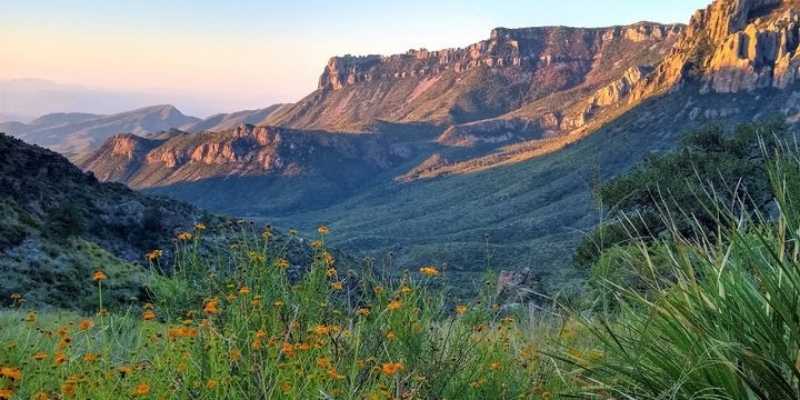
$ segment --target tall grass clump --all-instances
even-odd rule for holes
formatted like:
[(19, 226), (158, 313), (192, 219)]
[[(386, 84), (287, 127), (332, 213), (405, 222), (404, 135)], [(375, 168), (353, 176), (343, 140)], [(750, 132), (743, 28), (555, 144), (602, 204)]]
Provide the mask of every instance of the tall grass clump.
[[(591, 369), (591, 379), (596, 385), (593, 396), (634, 399), (800, 399), (800, 161), (795, 150), (787, 146), (777, 152), (766, 165), (775, 205), (766, 212), (741, 212), (756, 209), (743, 204), (754, 200), (741, 192), (735, 196), (720, 196), (717, 187), (697, 194), (699, 203), (705, 205), (706, 218), (716, 218), (714, 230), (695, 225), (692, 238), (685, 235), (686, 230), (670, 229), (668, 234), (655, 241), (634, 241), (631, 245), (618, 249), (640, 274), (639, 282), (647, 282), (647, 290), (610, 283), (611, 291), (619, 302), (619, 313), (588, 325), (607, 353), (600, 367)], [(666, 226), (676, 226), (671, 221), (674, 215), (662, 215)]]

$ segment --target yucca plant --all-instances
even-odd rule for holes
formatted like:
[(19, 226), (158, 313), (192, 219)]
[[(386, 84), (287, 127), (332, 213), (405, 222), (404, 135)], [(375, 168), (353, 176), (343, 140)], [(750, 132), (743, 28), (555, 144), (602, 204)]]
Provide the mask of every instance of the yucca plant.
[[(588, 323), (607, 354), (601, 366), (587, 372), (596, 385), (590, 396), (638, 399), (800, 399), (800, 162), (795, 151), (787, 146), (776, 153), (767, 167), (776, 206), (772, 215), (740, 211), (755, 208), (740, 206), (751, 199), (741, 193), (734, 197), (739, 204), (721, 203), (714, 187), (698, 195), (702, 203), (715, 205), (705, 208), (705, 218), (716, 218), (717, 230), (696, 229), (691, 240), (673, 228), (670, 236), (653, 243), (641, 243), (626, 250), (640, 253), (630, 257), (641, 261), (639, 271), (669, 271), (655, 278), (642, 279), (654, 284), (647, 293), (612, 283), (608, 284), (621, 303), (620, 313), (597, 324)], [(668, 257), (653, 258), (651, 253), (654, 248), (665, 250)]]

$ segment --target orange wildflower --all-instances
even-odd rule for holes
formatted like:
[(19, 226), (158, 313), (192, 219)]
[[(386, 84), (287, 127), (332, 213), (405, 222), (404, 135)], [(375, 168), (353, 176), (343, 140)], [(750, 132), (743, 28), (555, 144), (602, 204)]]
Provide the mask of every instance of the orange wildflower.
[(241, 360), (242, 356), (242, 352), (238, 349), (233, 349), (229, 351), (229, 357), (230, 361), (235, 362), (237, 362)]
[(83, 357), (83, 361), (89, 363), (91, 363), (97, 361), (98, 357), (98, 355), (94, 353), (86, 353)]
[(404, 369), (404, 365), (400, 362), (391, 362), (387, 363), (383, 363), (381, 367), (381, 372), (388, 376), (393, 376), (395, 375)]
[(152, 263), (156, 262), (161, 258), (163, 254), (162, 250), (155, 249), (147, 253), (146, 253), (145, 257), (148, 262)]
[(99, 270), (98, 270), (93, 273), (92, 280), (96, 282), (99, 282), (104, 281), (108, 279), (108, 277), (103, 271)]
[(365, 317), (369, 316), (370, 312), (371, 311), (367, 308), (361, 308), (357, 310), (357, 314), (360, 316)]
[(213, 379), (209, 379), (207, 382), (206, 386), (208, 390), (213, 390), (218, 387), (219, 383), (218, 381)]
[(247, 287), (242, 287), (241, 289), (240, 287), (239, 294), (242, 295), (247, 295), (252, 291)]
[(142, 382), (137, 385), (134, 390), (133, 393), (134, 396), (142, 397), (146, 396), (150, 393), (151, 389), (150, 385), (148, 383)]
[(83, 331), (87, 331), (91, 329), (95, 326), (95, 324), (92, 320), (86, 319), (79, 322), (79, 330)]
[(181, 241), (188, 241), (192, 240), (193, 236), (190, 232), (181, 232), (177, 235), (177, 239)]
[(9, 367), (2, 367), (0, 370), (0, 377), (4, 377), (9, 379), (13, 381), (20, 381), (23, 375), (21, 369), (17, 368)]
[(74, 377), (69, 377), (61, 386), (61, 390), (64, 397), (72, 397), (76, 395), (78, 380)]
[(432, 266), (427, 266), (420, 268), (420, 272), (427, 277), (435, 277), (439, 275), (440, 275), (440, 273), (438, 269)]
[(402, 302), (398, 300), (395, 299), (388, 303), (387, 308), (388, 310), (393, 311), (399, 310), (402, 306)]
[(8, 388), (0, 388), (0, 400), (11, 400), (13, 396), (14, 398), (14, 393), (12, 389)]
[(283, 270), (287, 269), (289, 266), (289, 261), (285, 259), (281, 258), (282, 259), (277, 260), (276, 265), (277, 268)]
[(205, 304), (203, 309), (206, 314), (210, 315), (214, 315), (219, 313), (220, 312), (219, 305), (219, 299), (215, 298), (213, 298), (208, 300)]
[(294, 356), (295, 354), (295, 346), (288, 342), (284, 342), (281, 347), (281, 353), (290, 358)]
[(330, 229), (326, 226), (324, 225), (322, 225), (318, 227), (318, 233), (322, 235), (326, 235), (330, 233)]
[(468, 309), (466, 305), (457, 305), (455, 309), (457, 315), (462, 316), (465, 314), (466, 314), (467, 310)]
[(332, 283), (331, 284), (331, 288), (334, 290), (339, 291), (343, 290), (344, 287), (342, 282), (341, 281), (337, 281)]
[(172, 328), (168, 330), (168, 336), (173, 339), (180, 338), (192, 338), (197, 336), (197, 329), (186, 326), (181, 327)]
[(156, 319), (157, 317), (154, 311), (150, 310), (145, 310), (142, 317), (144, 321), (151, 321)]

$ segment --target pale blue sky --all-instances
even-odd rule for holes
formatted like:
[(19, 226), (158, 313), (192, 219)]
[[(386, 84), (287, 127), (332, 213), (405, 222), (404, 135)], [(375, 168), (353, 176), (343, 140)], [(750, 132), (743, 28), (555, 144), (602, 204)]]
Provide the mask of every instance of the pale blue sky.
[(519, 27), (547, 25), (602, 26), (630, 23), (643, 20), (662, 22), (687, 22), (694, 10), (704, 7), (711, 0), (407, 0), (403, 1), (309, 0), (279, 1), (144, 0), (126, 1), (98, 0), (3, 0), (0, 12), (0, 66), (0, 79), (30, 77), (54, 80), (58, 82), (116, 89), (181, 91), (231, 109), (262, 106), (278, 101), (295, 101), (313, 89), (327, 59), (333, 55), (405, 52), (409, 48), (429, 48), (460, 47), (487, 38), (490, 30), (496, 26)]

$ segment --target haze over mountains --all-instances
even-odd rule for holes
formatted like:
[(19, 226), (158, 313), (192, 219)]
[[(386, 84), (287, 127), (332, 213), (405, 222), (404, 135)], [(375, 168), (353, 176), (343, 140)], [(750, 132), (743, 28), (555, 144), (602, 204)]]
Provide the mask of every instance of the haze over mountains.
[[(671, 147), (684, 130), (724, 117), (729, 124), (781, 113), (794, 123), (800, 114), (800, 92), (796, 91), (800, 57), (800, 2), (785, 0), (717, 0), (706, 9), (696, 13), (687, 26), (646, 23), (604, 28), (553, 27), (493, 30), (487, 40), (463, 48), (434, 51), (418, 50), (395, 56), (335, 57), (324, 67), (318, 89), (297, 103), (198, 121), (172, 110), (150, 110), (153, 114), (170, 116), (122, 129), (89, 128), (68, 135), (73, 155), (94, 147), (97, 151), (79, 159), (81, 167), (95, 173), (100, 179), (124, 182), (136, 188), (172, 196), (212, 210), (262, 218), (280, 226), (310, 229), (318, 223), (331, 223), (335, 231), (332, 244), (376, 254), (392, 251), (400, 263), (449, 262), (454, 269), (474, 270), (484, 266), (550, 268), (569, 261), (564, 257), (597, 219), (592, 204), (590, 182), (596, 174), (604, 179), (622, 172), (649, 153)], [(45, 144), (59, 135), (23, 132), (23, 139)], [(145, 137), (144, 132), (179, 129)], [(79, 114), (71, 124), (86, 123)]]

